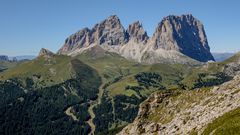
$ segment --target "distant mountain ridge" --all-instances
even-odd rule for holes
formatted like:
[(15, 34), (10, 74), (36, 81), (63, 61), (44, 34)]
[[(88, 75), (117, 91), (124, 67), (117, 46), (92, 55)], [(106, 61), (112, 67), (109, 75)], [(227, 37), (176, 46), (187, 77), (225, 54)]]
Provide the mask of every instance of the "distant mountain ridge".
[(235, 53), (226, 53), (228, 52), (224, 53), (220, 53), (214, 52), (211, 54), (215, 57), (214, 58), (217, 62), (221, 62), (233, 56)]
[(14, 61), (19, 60), (17, 61), (24, 60), (31, 60), (35, 58), (37, 56), (31, 55), (24, 55), (14, 56), (0, 55), (0, 60), (7, 61)]
[(82, 53), (86, 50), (95, 46), (99, 46), (105, 50), (117, 53), (126, 58), (129, 59), (144, 63), (160, 63), (164, 62), (183, 63), (196, 60), (201, 62), (214, 61), (212, 54), (211, 54), (204, 28), (201, 22), (195, 18), (190, 14), (179, 16), (170, 15), (164, 18), (158, 25), (152, 37), (149, 37), (139, 21), (130, 24), (127, 30), (125, 30), (121, 23), (119, 18), (115, 14), (109, 17), (103, 21), (97, 24), (91, 29), (85, 28), (73, 34), (66, 39), (64, 44), (58, 52), (58, 54), (73, 55), (77, 55)]
[(3, 61), (8, 61), (9, 60), (8, 56), (4, 55), (0, 55), (0, 60)]

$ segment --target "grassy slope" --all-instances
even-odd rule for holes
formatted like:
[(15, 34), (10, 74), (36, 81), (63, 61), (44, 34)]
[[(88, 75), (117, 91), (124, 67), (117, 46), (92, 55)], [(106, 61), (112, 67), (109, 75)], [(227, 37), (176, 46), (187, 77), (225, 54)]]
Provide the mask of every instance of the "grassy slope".
[(238, 62), (240, 58), (240, 52), (238, 53), (237, 53), (233, 56), (226, 60), (222, 62), (219, 63), (223, 64), (226, 64), (234, 62)]
[(206, 129), (204, 130), (203, 135), (207, 135), (211, 133), (213, 133), (213, 135), (239, 135), (240, 133), (240, 108), (239, 108), (237, 109), (236, 109), (227, 113), (220, 117), (214, 120), (212, 123), (208, 124)]
[[(125, 87), (129, 85), (130, 86), (138, 86), (138, 83), (134, 76), (138, 73), (141, 72), (153, 72), (157, 73), (161, 75), (163, 79), (162, 81), (162, 85), (169, 89), (176, 87), (178, 81), (181, 81), (181, 75), (186, 73), (188, 68), (183, 68), (188, 66), (180, 65), (170, 65), (160, 64), (156, 64), (154, 65), (145, 65), (145, 67), (143, 68), (139, 68), (137, 72), (123, 78), (121, 80), (114, 84), (109, 87), (108, 90), (109, 91), (111, 96), (116, 96), (114, 95), (122, 94), (130, 96), (133, 94), (137, 95), (136, 94), (136, 92), (132, 90), (125, 90)], [(148, 89), (146, 89), (142, 91), (141, 92), (142, 95), (148, 95), (157, 90), (158, 89), (152, 88)]]
[[(18, 63), (19, 62), (14, 62), (4, 61), (0, 61), (0, 70), (8, 69), (15, 67)], [(2, 71), (0, 71), (0, 72), (1, 72)]]
[(42, 56), (35, 59), (31, 61), (24, 62), (16, 66), (11, 69), (5, 71), (0, 74), (0, 80), (5, 80), (11, 78), (18, 78), (24, 80), (27, 78), (29, 78), (33, 79), (36, 84), (42, 86), (51, 86), (51, 85), (60, 83), (68, 79), (70, 79), (73, 73), (70, 61), (71, 61), (71, 58), (67, 56), (57, 55), (56, 55), (49, 58), (47, 58)]
[[(113, 53), (105, 52), (105, 55), (101, 57), (97, 58), (89, 57), (90, 54), (87, 53), (77, 56), (80, 60), (87, 64), (96, 69), (103, 78), (104, 82), (105, 83), (109, 82), (120, 76), (123, 76), (120, 80), (115, 83), (114, 83), (107, 88), (108, 92), (109, 91), (111, 97), (114, 96), (122, 94), (125, 95), (130, 96), (134, 93), (136, 96), (136, 92), (131, 90), (125, 90), (125, 87), (128, 85), (134, 86), (137, 85), (137, 80), (133, 77), (137, 74), (141, 72), (155, 72), (160, 74), (163, 78), (163, 85), (168, 86), (168, 88), (173, 87), (177, 84), (174, 84), (174, 83), (181, 80), (182, 75), (187, 73), (190, 68), (186, 65), (176, 64), (171, 65), (163, 64), (146, 65), (140, 64), (136, 62), (129, 61), (122, 57), (118, 55)], [(149, 94), (156, 90), (148, 90), (146, 91), (142, 91), (143, 94)]]

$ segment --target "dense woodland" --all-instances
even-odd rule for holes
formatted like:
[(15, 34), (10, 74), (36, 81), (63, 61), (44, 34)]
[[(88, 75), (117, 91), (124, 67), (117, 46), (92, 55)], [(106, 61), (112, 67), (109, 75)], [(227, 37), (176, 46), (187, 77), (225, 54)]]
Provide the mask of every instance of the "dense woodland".
[(135, 78), (140, 86), (144, 87), (148, 89), (150, 88), (148, 87), (152, 87), (160, 89), (164, 89), (165, 87), (161, 85), (162, 78), (160, 74), (152, 72), (144, 72), (140, 73), (136, 75), (135, 74)]
[[(100, 134), (107, 133), (112, 134), (119, 130), (119, 126), (115, 127), (111, 127), (115, 130), (108, 131), (112, 124), (122, 124), (118, 122), (128, 122), (128, 123), (133, 121), (137, 115), (138, 111), (139, 105), (144, 99), (145, 98), (140, 99), (135, 96), (127, 97), (129, 96), (119, 95), (117, 96), (112, 99), (108, 97), (105, 95), (102, 99), (102, 103), (95, 108), (94, 107), (94, 112), (96, 115), (95, 119), (94, 120), (94, 124), (97, 125), (96, 128), (96, 133)], [(113, 103), (114, 101), (114, 105)], [(114, 110), (113, 108), (114, 106)]]
[(202, 73), (198, 74), (198, 78), (194, 83), (194, 88), (208, 87), (218, 85), (223, 83), (232, 79), (233, 78), (221, 72), (214, 74)]
[[(98, 88), (101, 83), (101, 79), (97, 74), (95, 70), (89, 68), (83, 67), (77, 69), (85, 72), (76, 72), (76, 77), (68, 80), (60, 84), (55, 85), (43, 88), (37, 88), (33, 87), (34, 81), (30, 78), (26, 78), (25, 83), (16, 79), (0, 82), (0, 134), (12, 135), (17, 134), (40, 134), (38, 135), (47, 134), (60, 134), (64, 135), (69, 134), (86, 134), (90, 131), (90, 127), (86, 122), (90, 117), (87, 111), (88, 107), (88, 101), (97, 99)], [(64, 113), (69, 106), (73, 107), (75, 114), (80, 121), (75, 121)], [(79, 64), (79, 61), (71, 61), (75, 64)]]

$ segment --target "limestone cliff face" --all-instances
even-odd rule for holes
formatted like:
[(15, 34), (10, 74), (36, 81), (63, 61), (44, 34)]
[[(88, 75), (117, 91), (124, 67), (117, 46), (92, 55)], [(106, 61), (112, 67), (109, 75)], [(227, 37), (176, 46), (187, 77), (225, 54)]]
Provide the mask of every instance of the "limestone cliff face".
[(150, 39), (139, 20), (130, 25), (126, 31), (121, 23), (119, 18), (114, 14), (103, 21), (97, 24), (91, 29), (85, 28), (67, 38), (62, 48), (58, 52), (59, 54), (72, 55), (76, 55), (81, 53), (85, 50), (97, 45), (108, 51), (117, 53), (128, 59), (134, 60), (139, 62), (148, 63), (161, 63), (167, 61), (176, 63), (177, 62), (181, 63), (193, 59), (201, 62), (205, 62), (211, 60), (215, 60), (211, 54), (204, 28), (200, 21), (194, 18), (192, 15), (172, 16), (165, 17), (158, 25), (152, 37)]
[(118, 135), (139, 135), (137, 134), (146, 135), (153, 135), (157, 134), (162, 135), (170, 135), (189, 134), (193, 131), (198, 132), (196, 133), (201, 134), (209, 123), (228, 112), (240, 107), (240, 90), (239, 92), (240, 84), (239, 86), (240, 77), (238, 74), (234, 79), (219, 86), (215, 86), (215, 87), (209, 90), (182, 91), (178, 93), (177, 91), (162, 92), (158, 92), (153, 94), (145, 101), (141, 104), (138, 115), (135, 120), (121, 131)]

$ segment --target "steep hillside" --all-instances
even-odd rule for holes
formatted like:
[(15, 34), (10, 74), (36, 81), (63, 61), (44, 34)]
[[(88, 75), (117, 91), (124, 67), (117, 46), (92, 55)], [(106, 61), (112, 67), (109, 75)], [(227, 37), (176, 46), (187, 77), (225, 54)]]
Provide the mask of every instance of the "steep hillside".
[[(4, 80), (0, 82), (0, 134), (55, 134), (88, 134), (92, 130), (88, 122), (91, 117), (88, 111), (88, 109), (92, 101), (97, 99), (100, 85), (101, 83), (101, 78), (95, 70), (83, 63), (77, 59), (73, 59), (69, 57), (53, 55), (51, 58), (41, 56), (32, 61), (24, 63), (0, 75), (3, 76)], [(54, 69), (54, 72), (53, 72), (49, 69)]]
[(210, 63), (198, 66), (177, 64), (160, 64), (146, 65), (126, 60), (126, 59), (117, 54), (106, 51), (100, 47), (95, 46), (76, 57), (96, 70), (97, 70), (102, 77), (103, 82), (100, 88), (101, 93), (99, 97), (99, 101), (94, 105), (93, 109), (94, 117), (93, 122), (95, 126), (95, 134), (114, 134), (122, 129), (123, 127), (132, 122), (137, 115), (138, 107), (141, 102), (154, 92), (159, 91), (163, 92), (167, 90), (173, 90), (171, 91), (179, 90), (180, 92), (187, 89), (192, 90), (199, 88), (204, 88), (208, 89), (213, 86), (219, 85), (227, 81), (231, 80), (233, 76), (231, 76), (225, 73), (225, 69), (228, 62), (222, 63)]
[[(234, 79), (221, 85), (206, 89), (200, 89), (192, 91), (173, 91), (157, 92), (152, 95), (141, 105), (140, 110), (137, 117), (134, 122), (122, 130), (119, 134), (133, 134), (131, 135), (140, 134), (195, 134), (200, 133), (206, 134), (211, 133), (216, 134), (222, 131), (226, 133), (239, 133), (239, 124), (233, 122), (238, 120), (238, 117), (231, 117), (231, 119), (223, 120), (233, 115), (237, 115), (240, 113), (238, 111), (240, 107), (240, 97), (239, 85), (240, 77), (236, 76)], [(220, 127), (220, 125), (231, 124), (226, 127)], [(220, 120), (223, 123), (219, 123)], [(235, 109), (237, 110), (230, 112)], [(230, 131), (226, 130), (229, 129)]]
[(193, 68), (188, 72), (180, 83), (179, 87), (173, 90), (173, 89), (166, 90), (154, 93), (146, 100), (141, 104), (140, 109), (136, 118), (133, 123), (124, 128), (119, 134), (155, 134), (206, 134), (239, 134), (239, 127), (238, 120), (240, 97), (240, 87), (238, 84), (240, 80), (239, 71), (239, 53), (223, 62), (219, 63), (209, 63), (205, 65)]
[(192, 89), (196, 88), (213, 86), (218, 85), (222, 83), (230, 80), (237, 74), (239, 74), (240, 68), (240, 54), (238, 53), (236, 53), (236, 54), (222, 62), (210, 62), (192, 69), (187, 73), (181, 83), (188, 89)]
[[(75, 134), (84, 134), (88, 133), (101, 134), (115, 134), (131, 122), (137, 117), (140, 104), (154, 92), (161, 92), (170, 91), (178, 95), (185, 92), (183, 90), (187, 90), (213, 86), (221, 84), (232, 79), (232, 75), (239, 70), (235, 70), (236, 65), (232, 64), (238, 62), (238, 54), (227, 61), (220, 63), (210, 63), (203, 65), (181, 64), (143, 64), (128, 60), (116, 53), (107, 51), (98, 46), (94, 46), (73, 57), (54, 54), (45, 49), (41, 50), (39, 56), (34, 60), (22, 63), (15, 67), (5, 71), (0, 74), (2, 80), (0, 84), (2, 93), (1, 107), (6, 108), (1, 112), (2, 120), (6, 117), (13, 119), (17, 119), (17, 123), (6, 121), (2, 124), (2, 129), (16, 123), (16, 126), (23, 125), (19, 131), (24, 132), (30, 132), (30, 129), (37, 128), (39, 133), (42, 133), (43, 129), (50, 134), (56, 134), (64, 131)], [(25, 124), (31, 121), (36, 124), (35, 127)], [(3, 132), (15, 132), (15, 128), (9, 128), (9, 130)], [(20, 109), (25, 104), (27, 112)], [(43, 121), (49, 123), (45, 126), (41, 124)], [(65, 125), (58, 125), (65, 120)], [(26, 112), (31, 116), (25, 118)], [(15, 118), (14, 114), (16, 113), (20, 114)], [(48, 128), (53, 126), (55, 130)], [(198, 97), (201, 98), (201, 91)], [(37, 114), (36, 111), (43, 111)], [(22, 121), (19, 119), (29, 119)], [(189, 91), (190, 94), (195, 91)], [(37, 97), (32, 99), (29, 97)], [(38, 117), (42, 119), (34, 119)], [(50, 110), (45, 108), (51, 108)]]

